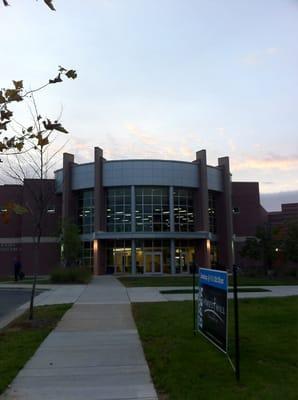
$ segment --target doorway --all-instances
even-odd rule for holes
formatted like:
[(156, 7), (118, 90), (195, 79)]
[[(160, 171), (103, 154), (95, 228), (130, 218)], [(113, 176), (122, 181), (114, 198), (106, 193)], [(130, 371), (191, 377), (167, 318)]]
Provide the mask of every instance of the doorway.
[(163, 272), (162, 253), (163, 252), (145, 252), (144, 255), (144, 274), (160, 274)]

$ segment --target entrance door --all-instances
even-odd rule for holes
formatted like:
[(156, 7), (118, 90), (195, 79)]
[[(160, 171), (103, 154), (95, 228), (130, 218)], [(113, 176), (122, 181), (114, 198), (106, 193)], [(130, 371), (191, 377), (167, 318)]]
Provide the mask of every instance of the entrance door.
[(156, 273), (162, 273), (163, 271), (162, 258), (162, 252), (146, 252), (148, 253), (144, 253), (144, 274), (149, 273), (149, 274)]

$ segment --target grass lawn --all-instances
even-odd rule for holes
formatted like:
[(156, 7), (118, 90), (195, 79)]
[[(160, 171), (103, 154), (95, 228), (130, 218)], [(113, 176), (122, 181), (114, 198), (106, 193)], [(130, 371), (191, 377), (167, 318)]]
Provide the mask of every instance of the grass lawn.
[[(39, 284), (51, 284), (51, 280), (49, 278), (45, 277), (46, 278), (38, 277), (36, 283)], [(15, 282), (13, 277), (0, 277), (0, 283), (8, 283), (10, 284)], [(19, 280), (19, 281), (15, 283), (19, 284), (32, 284), (33, 282), (33, 278), (31, 277), (27, 277), (29, 278), (24, 278), (23, 280)]]
[[(203, 337), (199, 335), (194, 337), (192, 330), (192, 302), (143, 303), (133, 304), (133, 313), (142, 341), (146, 357), (150, 367), (152, 378), (162, 400), (220, 399), (227, 400), (276, 400), (284, 399), (291, 400), (297, 400), (298, 386), (298, 297), (289, 297), (280, 299), (252, 299), (240, 301), (240, 320), (241, 382), (237, 384), (231, 367), (225, 355), (218, 350)], [(233, 332), (233, 321), (230, 317), (229, 329)]]
[[(153, 287), (172, 286), (176, 287), (181, 286), (192, 286), (192, 276), (191, 275), (187, 276), (153, 276), (143, 277), (145, 276), (137, 277), (117, 277), (126, 287)], [(262, 286), (266, 285), (270, 286), (281, 285), (298, 285), (298, 278), (276, 278), (270, 279), (265, 277), (263, 278), (254, 278), (239, 276), (238, 281), (239, 286)], [(230, 277), (230, 285), (232, 285), (232, 277)]]
[(30, 358), (44, 339), (54, 328), (60, 320), (65, 312), (71, 307), (71, 304), (64, 304), (60, 305), (35, 307), (35, 318), (33, 322), (28, 321), (28, 313), (26, 313), (14, 321), (0, 332), (0, 394), (4, 391), (17, 374), (18, 372)]

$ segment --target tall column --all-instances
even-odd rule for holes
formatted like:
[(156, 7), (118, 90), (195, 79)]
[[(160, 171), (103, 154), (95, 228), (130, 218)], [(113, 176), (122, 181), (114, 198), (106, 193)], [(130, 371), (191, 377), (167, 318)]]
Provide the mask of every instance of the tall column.
[(209, 268), (211, 267), (210, 247), (210, 240), (208, 239), (201, 239), (203, 240), (199, 240), (198, 247), (198, 252), (197, 257), (198, 267)]
[(175, 251), (175, 239), (171, 239), (170, 244), (170, 260), (171, 266), (170, 264), (171, 270), (171, 274), (175, 274), (176, 272), (176, 268)]
[(103, 152), (101, 148), (95, 147), (94, 152), (94, 199), (94, 231), (103, 231), (105, 226), (105, 208), (104, 204), (105, 202), (103, 184)]
[(73, 205), (72, 198), (72, 167), (74, 163), (74, 155), (68, 153), (64, 153), (63, 156), (63, 171), (62, 194), (62, 219), (71, 219), (73, 215), (72, 209)]
[[(209, 203), (208, 194), (207, 162), (206, 154), (206, 150), (201, 150), (196, 153), (196, 162), (198, 166), (198, 178), (199, 176), (198, 188), (195, 195), (195, 230), (209, 232), (209, 224), (208, 201)], [(196, 262), (199, 267), (210, 267), (210, 244), (208, 240), (204, 239), (199, 239), (201, 240), (197, 240), (197, 251), (195, 257)]]
[[(103, 162), (104, 162), (102, 149), (95, 147), (94, 150), (94, 231), (104, 231), (106, 223), (105, 200), (103, 184)], [(99, 275), (104, 274), (106, 269), (105, 263), (104, 244), (99, 240), (94, 240), (94, 274)]]
[(218, 221), (218, 233), (219, 241), (218, 239), (219, 255), (219, 263), (224, 267), (232, 267), (234, 262), (233, 249), (233, 242), (232, 244), (233, 236), (232, 213), (231, 186), (231, 178), (229, 162), (229, 157), (223, 157), (218, 159), (218, 166), (222, 169), (223, 191), (218, 197), (218, 211), (217, 215)]

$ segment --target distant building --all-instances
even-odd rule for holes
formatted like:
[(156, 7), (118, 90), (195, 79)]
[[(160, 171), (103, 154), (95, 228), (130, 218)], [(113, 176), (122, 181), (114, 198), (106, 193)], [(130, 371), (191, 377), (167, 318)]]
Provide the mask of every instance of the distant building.
[[(59, 227), (62, 218), (66, 218), (78, 224), (83, 242), (82, 257), (84, 264), (92, 266), (95, 274), (116, 273), (139, 274), (170, 274), (189, 273), (191, 265), (219, 268), (231, 267), (235, 259), (237, 263), (245, 262), (239, 258), (238, 251), (247, 237), (254, 236), (257, 226), (267, 221), (267, 213), (260, 204), (258, 183), (231, 182), (231, 177), (228, 157), (219, 158), (216, 166), (206, 165), (206, 150), (197, 151), (194, 162), (159, 160), (105, 160), (101, 149), (95, 147), (93, 163), (76, 164), (73, 155), (65, 153), (63, 157), (63, 168), (55, 172), (55, 180), (49, 180), (45, 183), (52, 194), (52, 199), (47, 211), (46, 222), (42, 240), (42, 252), (39, 273), (47, 274), (60, 263), (60, 246), (58, 242)], [(0, 275), (12, 274), (14, 255), (20, 254), (26, 275), (33, 272), (32, 252), (33, 248), (33, 224), (30, 213), (20, 216), (13, 216), (9, 224), (0, 223)], [(38, 181), (26, 180), (24, 186), (12, 185), (0, 185), (0, 206), (3, 210), (7, 202), (14, 201), (32, 209), (34, 203), (31, 197), (33, 185), (38, 185)]]
[(298, 203), (289, 203), (285, 204), (281, 204), (281, 211), (271, 212), (268, 213), (268, 220), (272, 227), (273, 226), (279, 226), (288, 222), (292, 220), (298, 220)]

